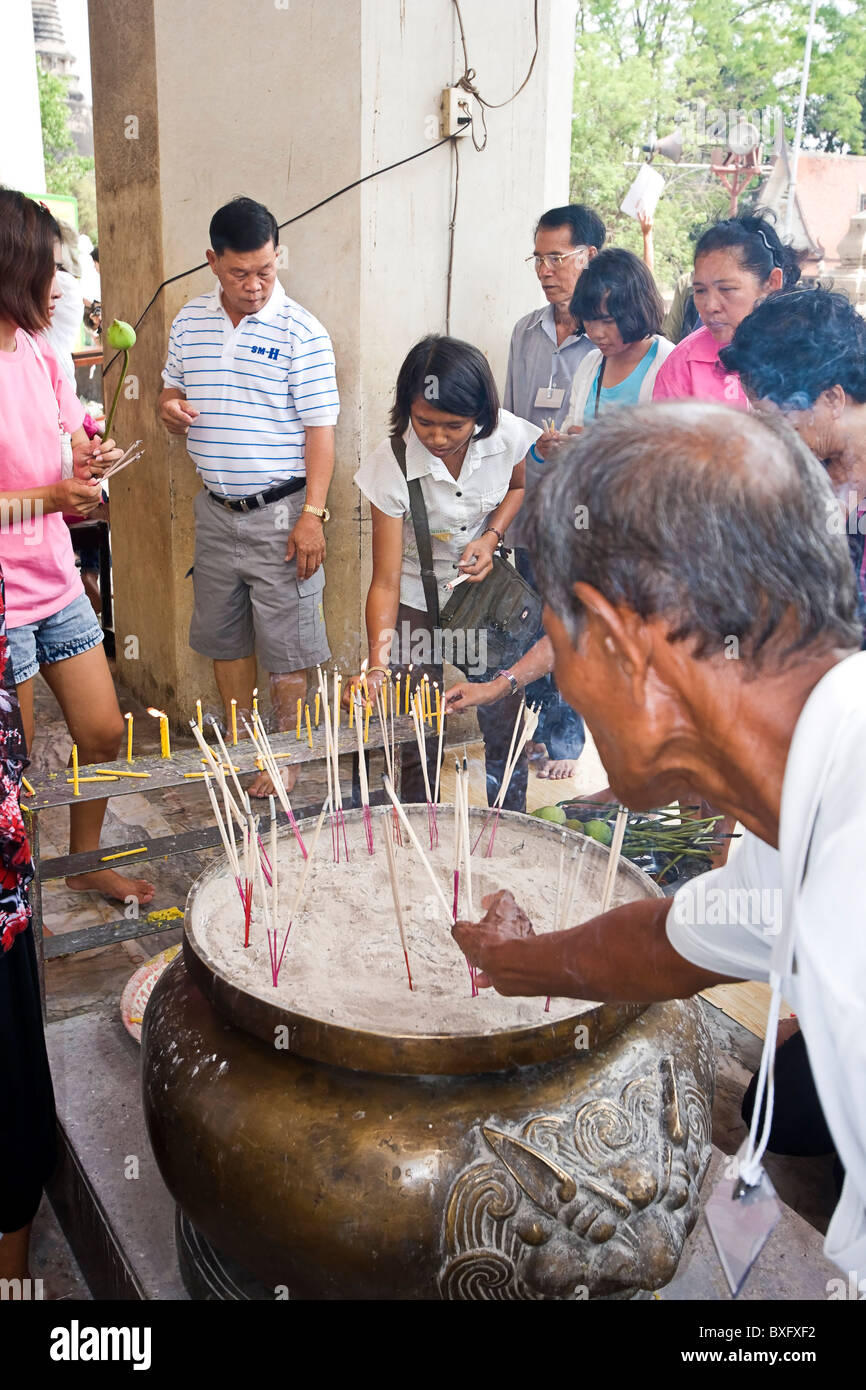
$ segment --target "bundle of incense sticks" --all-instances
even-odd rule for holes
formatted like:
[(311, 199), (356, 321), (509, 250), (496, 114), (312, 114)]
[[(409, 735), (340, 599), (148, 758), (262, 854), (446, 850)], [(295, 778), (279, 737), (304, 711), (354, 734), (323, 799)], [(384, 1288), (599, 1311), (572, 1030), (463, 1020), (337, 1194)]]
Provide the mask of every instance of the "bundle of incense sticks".
[[(469, 783), (468, 760), (464, 752), (462, 770), (459, 760), (455, 759), (455, 853), (456, 865), (454, 879), (454, 920), (457, 921), (459, 892), (462, 877), (464, 891), (467, 920), (475, 921), (475, 914), (472, 890), (471, 845), (469, 826), (469, 805), (468, 801)], [(467, 961), (469, 971), (472, 997), (478, 997), (477, 974), (476, 968)]]
[(145, 450), (139, 448), (143, 441), (138, 439), (126, 450), (120, 459), (103, 472), (98, 481), (103, 482), (109, 479), (140, 458)]
[(399, 894), (399, 885), (395, 850), (389, 824), (390, 816), (386, 808), (383, 808), (381, 820), (388, 862), (389, 875), (395, 912), (407, 973), (410, 991), (414, 989), (408, 955), (404, 923)]
[[(566, 836), (564, 832), (561, 838), (559, 867), (553, 923), (553, 931), (562, 931), (568, 928), (574, 896), (581, 878), (586, 852), (590, 843), (589, 838), (584, 838), (581, 843), (574, 846), (569, 861), (567, 870), (563, 873), (565, 861)], [(548, 996), (545, 1005), (545, 1012), (549, 1012), (552, 996)]]
[(266, 771), (271, 780), (278, 798), (304, 858), (308, 855), (293, 812), (288, 792), (284, 784), (266, 731), (260, 718), (258, 718), (252, 730), (245, 719), (243, 723), (249, 737), (255, 745), (264, 771)]
[[(249, 798), (241, 787), (237, 777), (237, 771), (229, 756), (218, 726), (215, 720), (211, 724), (238, 795), (237, 803), (228, 787), (222, 765), (215, 757), (198, 728), (195, 720), (189, 721), (194, 736), (205, 756), (205, 761), (221, 789), (229, 823), (233, 816), (243, 832), (245, 817), (251, 813)], [(270, 884), (271, 866), (259, 836), (256, 840), (265, 859), (265, 873)]]
[(368, 851), (370, 855), (374, 855), (373, 830), (370, 807), (366, 760), (362, 727), (362, 716), (363, 702), (360, 692), (356, 689), (353, 693), (353, 702), (355, 709), (355, 725), (358, 748), (359, 781), (363, 820)]
[(491, 819), (494, 821), (485, 855), (486, 858), (492, 855), (495, 836), (507, 791), (518, 761), (527, 742), (532, 739), (538, 724), (540, 706), (526, 706), (525, 700), (518, 709), (500, 789), (493, 806), (485, 820), (473, 847), (473, 853), (478, 846)]
[(431, 850), (438, 846), (438, 828), (436, 824), (435, 810), (429, 780), (427, 760), (426, 734), (424, 724), (424, 698), (422, 690), (418, 687), (412, 701), (411, 714), (421, 765), (424, 783), (427, 808), (429, 841)]
[(342, 804), (339, 773), (339, 679), (336, 673), (334, 680), (334, 718), (331, 717), (331, 703), (327, 675), (318, 667), (317, 671), (326, 739), (326, 764), (332, 847), (335, 863), (340, 861), (340, 837), (341, 833), (347, 861), (349, 857), (348, 843)]

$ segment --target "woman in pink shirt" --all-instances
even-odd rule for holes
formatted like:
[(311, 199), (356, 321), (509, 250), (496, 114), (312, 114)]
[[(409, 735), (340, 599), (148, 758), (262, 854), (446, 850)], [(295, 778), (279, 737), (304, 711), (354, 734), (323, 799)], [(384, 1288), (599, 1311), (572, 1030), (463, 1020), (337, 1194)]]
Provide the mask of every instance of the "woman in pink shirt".
[[(40, 670), (59, 703), (82, 764), (115, 759), (125, 727), (102, 645), (102, 634), (81, 584), (63, 511), (87, 516), (100, 503), (99, 475), (121, 455), (111, 441), (89, 440), (83, 426), (84, 412), (44, 338), (37, 337), (50, 323), (51, 307), (61, 293), (56, 277), (61, 252), (59, 226), (45, 207), (19, 192), (0, 188), (0, 559), (5, 579), (8, 642), (28, 750), (32, 748), (34, 728), (33, 678)], [(79, 891), (96, 890), (111, 898), (150, 901), (154, 890), (149, 883), (107, 870), (71, 876), (66, 885)], [(81, 853), (97, 849), (106, 802), (88, 800), (70, 809), (70, 852)]]
[(693, 284), (694, 302), (703, 326), (679, 343), (658, 371), (653, 391), (653, 399), (687, 397), (720, 401), (742, 411), (750, 408), (737, 373), (725, 370), (718, 359), (721, 348), (729, 344), (739, 324), (768, 294), (796, 283), (800, 273), (794, 252), (781, 242), (771, 222), (759, 215), (723, 220), (706, 230), (696, 245)]

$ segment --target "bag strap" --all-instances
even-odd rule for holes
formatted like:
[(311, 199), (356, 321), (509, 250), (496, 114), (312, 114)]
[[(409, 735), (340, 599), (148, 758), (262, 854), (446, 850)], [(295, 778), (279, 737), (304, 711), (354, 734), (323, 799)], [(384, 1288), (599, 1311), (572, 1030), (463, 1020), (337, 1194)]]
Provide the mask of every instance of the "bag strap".
[(393, 453), (407, 484), (409, 494), (410, 508), (421, 570), (421, 575), (428, 615), (433, 625), (438, 628), (440, 621), (440, 612), (437, 583), (433, 565), (432, 546), (426, 507), (419, 478), (408, 480), (406, 462), (406, 443), (400, 435), (392, 435), (390, 441)]

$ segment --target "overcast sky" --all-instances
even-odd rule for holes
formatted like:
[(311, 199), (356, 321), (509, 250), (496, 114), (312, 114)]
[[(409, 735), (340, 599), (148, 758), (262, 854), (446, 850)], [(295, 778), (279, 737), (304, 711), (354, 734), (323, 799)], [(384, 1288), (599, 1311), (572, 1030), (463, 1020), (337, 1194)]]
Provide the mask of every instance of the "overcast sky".
[(68, 47), (76, 59), (75, 69), (79, 77), (82, 91), (88, 104), (92, 104), (92, 97), (89, 48), (87, 0), (57, 0), (59, 15)]

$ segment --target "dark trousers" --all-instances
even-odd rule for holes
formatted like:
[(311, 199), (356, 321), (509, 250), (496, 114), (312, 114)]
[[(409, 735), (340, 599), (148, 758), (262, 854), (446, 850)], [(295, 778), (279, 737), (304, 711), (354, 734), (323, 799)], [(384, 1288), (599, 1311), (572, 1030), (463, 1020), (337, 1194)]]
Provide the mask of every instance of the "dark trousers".
[[(772, 1153), (795, 1156), (818, 1156), (835, 1153), (835, 1145), (822, 1109), (810, 1065), (804, 1035), (799, 1031), (788, 1038), (776, 1051), (774, 1071), (774, 1107), (767, 1149)], [(744, 1095), (741, 1111), (744, 1122), (750, 1126), (753, 1116), (757, 1084), (757, 1073), (752, 1079)], [(835, 1177), (837, 1188), (841, 1190), (844, 1172), (837, 1158)], [(760, 1135), (764, 1120), (763, 1107), (758, 1130)]]
[[(392, 647), (391, 667), (394, 680), (401, 675), (401, 708), (405, 711), (405, 687), (409, 662), (413, 662), (411, 677), (411, 693), (426, 672), (432, 685), (437, 681), (442, 692), (444, 688), (442, 658), (435, 644), (441, 639), (433, 630), (426, 612), (400, 604), (397, 619), (397, 637)], [(504, 698), (494, 704), (477, 708), (478, 719), (484, 741), (488, 806), (494, 802), (501, 786), (515, 722), (522, 702), (522, 694)], [(404, 745), (402, 759), (402, 799), (406, 802), (425, 802), (426, 796), (420, 755), (415, 745)], [(525, 749), (517, 763), (504, 800), (504, 809), (524, 811), (526, 805), (527, 759)], [(434, 790), (436, 759), (438, 744), (434, 729), (427, 728), (427, 763), (431, 794)], [(491, 679), (495, 672), (480, 668), (468, 660), (463, 668), (467, 680), (478, 682)]]
[[(585, 743), (585, 730), (582, 718), (562, 697), (556, 686), (552, 672), (529, 684), (525, 691), (527, 703), (541, 706), (539, 722), (534, 740), (545, 745), (549, 758), (556, 760), (571, 760), (579, 758)], [(517, 547), (514, 552), (515, 566), (522, 578), (534, 588), (536, 587), (529, 553), (525, 548)], [(538, 631), (536, 641), (544, 635), (543, 628)]]
[(32, 1220), (40, 1203), (44, 1182), (49, 1178), (56, 1161), (56, 1125), (53, 1092), (44, 1037), (38, 976), (32, 928), (16, 936), (7, 953), (0, 948), (0, 1234), (18, 1231)]

